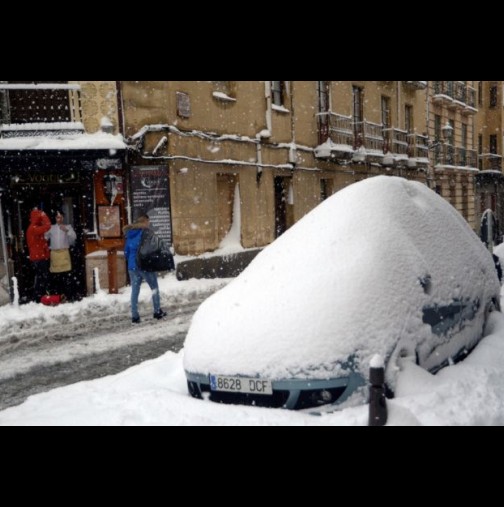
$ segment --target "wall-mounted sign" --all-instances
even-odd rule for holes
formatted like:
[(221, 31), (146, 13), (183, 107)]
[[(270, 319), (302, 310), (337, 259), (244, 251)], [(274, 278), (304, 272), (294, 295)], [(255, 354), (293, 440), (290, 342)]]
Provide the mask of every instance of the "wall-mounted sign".
[(119, 205), (109, 206), (98, 205), (98, 214), (99, 236), (103, 238), (117, 238), (121, 237), (120, 210)]
[(11, 177), (11, 185), (37, 185), (60, 184), (64, 184), (79, 183), (79, 171), (72, 171), (67, 173), (24, 173), (17, 175)]
[(177, 112), (177, 116), (184, 118), (190, 118), (191, 114), (190, 96), (186, 93), (180, 92), (176, 92)]
[(150, 224), (154, 231), (163, 239), (171, 244), (172, 242), (171, 217), (169, 187), (168, 168), (165, 166), (133, 166), (131, 169), (131, 187), (132, 193), (133, 215), (134, 220), (143, 214), (147, 213), (150, 218)]
[(97, 168), (102, 169), (120, 169), (122, 168), (122, 164), (120, 159), (116, 158), (115, 159), (111, 159), (101, 158), (103, 159), (98, 159), (96, 160), (96, 164)]

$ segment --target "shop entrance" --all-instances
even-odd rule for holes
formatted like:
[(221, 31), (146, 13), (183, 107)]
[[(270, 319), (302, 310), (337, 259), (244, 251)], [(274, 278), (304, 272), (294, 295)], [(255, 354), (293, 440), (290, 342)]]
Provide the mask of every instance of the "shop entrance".
[(72, 225), (77, 235), (76, 243), (70, 250), (72, 262), (71, 291), (77, 300), (86, 295), (85, 278), (84, 238), (85, 216), (84, 204), (86, 192), (80, 184), (70, 184), (16, 185), (14, 181), (11, 188), (10, 216), (11, 220), (11, 235), (12, 239), (11, 252), (14, 268), (14, 275), (18, 278), (19, 298), (20, 303), (26, 303), (31, 301), (33, 296), (32, 291), (34, 279), (34, 273), (29, 258), (29, 254), (26, 242), (26, 231), (29, 225), (29, 219), (31, 211), (35, 206), (44, 211), (53, 223), (56, 210), (62, 210), (65, 215), (65, 221)]

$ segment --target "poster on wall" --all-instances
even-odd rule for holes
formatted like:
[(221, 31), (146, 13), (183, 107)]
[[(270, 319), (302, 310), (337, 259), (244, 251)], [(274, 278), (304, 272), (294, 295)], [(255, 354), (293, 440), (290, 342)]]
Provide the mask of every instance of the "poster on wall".
[(101, 238), (120, 238), (121, 236), (120, 210), (118, 205), (108, 206), (98, 205), (98, 213), (99, 233)]
[(159, 236), (170, 244), (172, 243), (171, 219), (168, 168), (165, 166), (133, 166), (131, 169), (131, 188), (133, 212), (133, 220), (135, 220), (141, 215), (147, 213), (150, 218), (150, 223), (152, 228)]

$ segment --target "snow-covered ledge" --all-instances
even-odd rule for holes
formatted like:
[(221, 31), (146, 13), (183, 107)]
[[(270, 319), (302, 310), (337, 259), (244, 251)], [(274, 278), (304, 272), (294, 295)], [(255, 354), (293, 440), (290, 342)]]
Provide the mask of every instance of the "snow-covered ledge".
[(212, 95), (215, 99), (226, 102), (236, 102), (236, 98), (234, 98), (222, 92), (215, 91), (211, 93), (213, 94)]
[(272, 104), (272, 110), (274, 110), (278, 112), (285, 113), (290, 113), (290, 110), (284, 107), (284, 106)]

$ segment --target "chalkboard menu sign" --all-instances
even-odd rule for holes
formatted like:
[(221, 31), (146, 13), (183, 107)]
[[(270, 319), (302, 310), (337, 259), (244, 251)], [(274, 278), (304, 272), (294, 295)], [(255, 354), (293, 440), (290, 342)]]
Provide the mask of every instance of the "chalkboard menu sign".
[(134, 221), (141, 215), (147, 213), (150, 218), (150, 224), (152, 228), (159, 236), (170, 244), (172, 243), (171, 219), (168, 168), (165, 166), (133, 166), (131, 169), (131, 181), (133, 216)]

